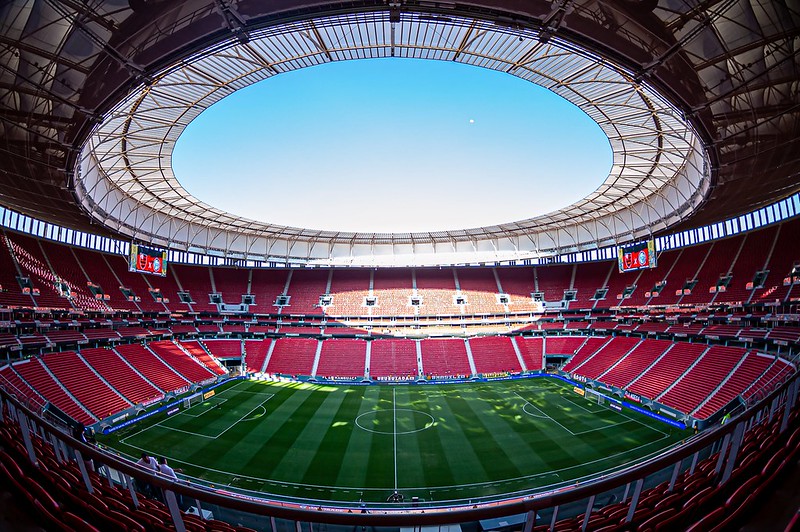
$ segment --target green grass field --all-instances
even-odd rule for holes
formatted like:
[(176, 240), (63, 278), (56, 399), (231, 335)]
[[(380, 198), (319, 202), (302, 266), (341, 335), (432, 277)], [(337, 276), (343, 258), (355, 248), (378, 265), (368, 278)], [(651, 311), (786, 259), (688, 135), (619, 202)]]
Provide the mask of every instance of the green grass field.
[(267, 493), (275, 497), (293, 497), (330, 502), (383, 502), (396, 489), (408, 502), (413, 495), (428, 502), (479, 500), (576, 481), (657, 452), (688, 435), (628, 409), (621, 414), (576, 395), (566, 383), (549, 377), (486, 383), (413, 386), (329, 386), (300, 383), (269, 383), (239, 380), (219, 388), (209, 400), (169, 417), (157, 416), (102, 438), (100, 442), (136, 458), (142, 450), (168, 457), (172, 466), (215, 486)]

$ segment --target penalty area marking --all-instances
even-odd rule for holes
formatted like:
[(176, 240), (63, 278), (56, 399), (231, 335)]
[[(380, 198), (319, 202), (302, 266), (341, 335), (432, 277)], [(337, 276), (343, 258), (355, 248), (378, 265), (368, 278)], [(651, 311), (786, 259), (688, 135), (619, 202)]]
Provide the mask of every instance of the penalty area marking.
[[(229, 400), (225, 398), (221, 398), (217, 401), (211, 401), (215, 398), (209, 398), (209, 400), (204, 401), (193, 406), (180, 412), (178, 415), (180, 415), (189, 417), (198, 418), (202, 416), (210, 411), (215, 407), (220, 405)], [(205, 409), (205, 410), (198, 414), (188, 413), (192, 410), (200, 406), (202, 406), (207, 402), (212, 404)]]
[[(165, 419), (131, 435), (119, 440), (121, 443), (135, 447), (125, 442), (130, 439), (138, 435), (157, 426), (161, 428), (170, 430), (208, 439), (216, 440), (222, 436), (237, 424), (243, 421), (252, 421), (264, 416), (266, 413), (265, 403), (274, 397), (274, 394), (270, 394), (267, 398), (258, 405), (249, 411), (218, 434), (214, 435), (210, 435), (198, 433), (162, 424), (172, 418)], [(248, 417), (260, 407), (264, 410), (263, 414), (260, 414), (251, 418)], [(191, 417), (199, 417), (197, 416), (188, 416)]]

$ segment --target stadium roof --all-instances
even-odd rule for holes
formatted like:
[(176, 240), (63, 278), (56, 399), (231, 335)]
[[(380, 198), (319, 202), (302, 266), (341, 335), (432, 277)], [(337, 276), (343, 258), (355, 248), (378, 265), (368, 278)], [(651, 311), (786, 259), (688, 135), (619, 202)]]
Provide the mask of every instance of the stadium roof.
[[(267, 2), (220, 0), (179, 3), (165, 1), (87, 2), (36, 0), (6, 4), (0, 12), (0, 128), (0, 204), (35, 217), (79, 229), (138, 239), (176, 248), (254, 259), (299, 262), (368, 262), (376, 257), (429, 256), (433, 262), (473, 262), (452, 257), (499, 260), (582, 249), (648, 236), (652, 232), (702, 225), (763, 206), (800, 190), (798, 54), (800, 14), (784, 1), (634, 2), (527, 1), (439, 2)], [(284, 71), (333, 60), (392, 55), (460, 61), (501, 70), (541, 84), (579, 105), (599, 123), (611, 140), (616, 163), (604, 186), (584, 201), (551, 215), (501, 226), (434, 233), (388, 234), (333, 233), (274, 226), (233, 217), (203, 204), (186, 193), (172, 175), (168, 160), (174, 141), (191, 118), (234, 89)], [(96, 155), (80, 150), (89, 138)]]

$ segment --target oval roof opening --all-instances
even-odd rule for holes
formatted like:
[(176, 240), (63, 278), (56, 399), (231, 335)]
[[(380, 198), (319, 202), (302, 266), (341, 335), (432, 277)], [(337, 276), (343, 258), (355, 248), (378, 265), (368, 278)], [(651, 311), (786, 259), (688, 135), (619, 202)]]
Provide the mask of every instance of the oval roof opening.
[(176, 144), (171, 162), (176, 176), (188, 192), (212, 206), (247, 218), (290, 226), (341, 231), (393, 232), (434, 231), (499, 224), (544, 214), (574, 203), (597, 189), (608, 176), (613, 156), (607, 136), (589, 116), (565, 99), (537, 85), (506, 74), (459, 63), (424, 60), (388, 58), (329, 63), (282, 74), (237, 91), (204, 111), (188, 125)]

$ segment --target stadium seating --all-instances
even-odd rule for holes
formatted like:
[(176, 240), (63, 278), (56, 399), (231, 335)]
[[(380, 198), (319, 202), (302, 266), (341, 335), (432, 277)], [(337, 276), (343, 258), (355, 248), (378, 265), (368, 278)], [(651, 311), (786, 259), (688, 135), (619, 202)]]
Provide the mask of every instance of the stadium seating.
[(504, 305), (498, 303), (497, 296), (499, 292), (493, 268), (455, 269), (459, 284), (461, 296), (465, 298), (466, 303), (465, 313), (472, 314), (494, 314), (503, 313), (505, 309)]
[(661, 394), (683, 374), (709, 346), (699, 344), (677, 343), (667, 351), (665, 356), (649, 367), (646, 372), (628, 386), (630, 391), (648, 398), (654, 399)]
[(16, 264), (7, 245), (7, 232), (0, 230), (0, 287), (0, 305), (11, 307), (33, 308), (34, 302), (31, 295), (22, 293), (22, 288), (17, 280), (18, 273)]
[[(609, 342), (611, 338), (603, 337), (588, 337), (579, 347), (572, 358), (565, 365), (563, 370), (567, 372), (571, 372), (579, 368)], [(547, 352), (551, 353), (549, 344), (547, 347)], [(547, 344), (551, 343), (549, 337)]]
[(793, 294), (797, 295), (799, 292), (795, 285), (784, 285), (783, 279), (790, 276), (792, 268), (800, 259), (796, 244), (800, 239), (800, 223), (795, 222), (781, 224), (778, 229), (778, 235), (772, 248), (771, 255), (767, 256), (767, 265), (765, 269), (768, 273), (763, 284), (763, 288), (757, 288), (751, 296), (750, 302), (763, 302), (785, 301)]
[(597, 379), (614, 365), (618, 363), (641, 341), (639, 338), (621, 336), (619, 337), (614, 337), (593, 356), (577, 369), (576, 372), (581, 375), (591, 379)]
[(326, 377), (331, 376), (344, 377), (364, 377), (365, 373), (366, 341), (359, 339), (330, 339), (323, 342), (315, 375)]
[[(218, 309), (216, 304), (211, 303), (209, 295), (214, 292), (211, 282), (211, 269), (207, 267), (197, 267), (175, 264), (171, 266), (172, 273), (184, 290), (189, 293), (193, 302), (191, 305), (192, 309), (199, 312), (216, 313)], [(240, 299), (234, 302), (240, 303)]]
[(274, 270), (252, 269), (251, 294), (255, 296), (255, 304), (253, 307), (255, 311), (262, 314), (273, 313), (277, 313), (278, 307), (274, 306), (277, 297), (284, 293), (289, 272), (288, 270)]
[(279, 338), (275, 342), (272, 354), (266, 369), (267, 373), (276, 373), (294, 375), (311, 375), (319, 341), (314, 339), (302, 338)]
[(572, 289), (576, 290), (576, 299), (569, 304), (569, 309), (590, 309), (596, 306), (601, 307), (608, 306), (609, 300), (615, 305), (617, 304), (616, 295), (608, 292), (604, 300), (596, 300), (592, 299), (598, 289), (604, 288), (611, 269), (617, 267), (613, 262), (605, 261), (577, 265)]
[[(106, 255), (79, 248), (72, 248), (72, 252), (76, 260), (86, 274), (89, 280), (99, 286), (108, 299), (105, 303), (111, 309), (123, 311), (139, 311), (139, 308), (134, 301), (128, 301), (120, 290), (121, 280), (117, 279), (107, 263), (108, 258)], [(148, 293), (144, 295), (149, 297)]]
[(511, 338), (502, 336), (495, 336), (491, 337), (480, 337), (469, 340), (470, 349), (472, 354), (477, 374), (486, 374), (507, 372), (512, 373), (519, 373), (522, 369), (512, 343)]
[[(111, 270), (114, 277), (119, 280), (120, 286), (124, 287), (132, 292), (139, 300), (135, 302), (137, 308), (144, 312), (165, 313), (168, 309), (164, 303), (156, 301), (150, 293), (150, 288), (159, 288), (146, 279), (143, 274), (128, 271), (128, 262), (125, 257), (109, 255), (105, 257), (106, 262)], [(163, 281), (163, 278), (155, 276), (148, 276), (156, 281)]]
[(106, 381), (101, 380), (75, 352), (69, 351), (50, 353), (43, 356), (42, 361), (63, 386), (84, 406), (94, 415), (101, 419), (107, 417), (132, 405), (120, 396), (116, 391), (111, 389)]
[(374, 271), (373, 282), (373, 295), (376, 299), (376, 313), (387, 316), (397, 316), (414, 315), (413, 308), (409, 305), (410, 298), (413, 294), (412, 283), (412, 271), (404, 268), (378, 269)]
[[(205, 366), (209, 370), (216, 375), (223, 375), (227, 373), (212, 357), (213, 355), (219, 358), (239, 358), (241, 355), (241, 342), (238, 340), (207, 340), (202, 343), (209, 348), (208, 353), (198, 341), (187, 341), (179, 342), (183, 349)], [(214, 346), (215, 351), (209, 346)]]
[(13, 370), (11, 365), (7, 365), (0, 368), (0, 380), (4, 385), (8, 385), (7, 390), (14, 395), (18, 396), (20, 400), (39, 405), (44, 403), (45, 399)]
[(543, 353), (543, 339), (540, 337), (533, 337), (517, 336), (512, 339), (517, 345), (524, 362), (529, 371), (535, 371), (545, 368)]
[(355, 269), (351, 270), (333, 269), (331, 284), (329, 292), (332, 296), (332, 306), (326, 308), (326, 314), (337, 316), (367, 316), (370, 310), (364, 304), (366, 297), (370, 295), (370, 271)]
[(369, 373), (372, 378), (393, 377), (404, 378), (418, 375), (417, 356), (417, 342), (409, 339), (394, 339), (390, 338), (371, 341), (371, 347)]
[(702, 266), (695, 276), (697, 283), (691, 293), (682, 297), (680, 301), (681, 304), (703, 303), (710, 303), (717, 297), (717, 293), (710, 293), (708, 289), (715, 287), (721, 276), (727, 275), (731, 270), (735, 260), (739, 257), (739, 253), (744, 242), (744, 235), (738, 235), (733, 237), (700, 246), (700, 248), (709, 248)]
[(319, 305), (319, 298), (326, 293), (328, 280), (330, 274), (328, 270), (293, 270), (287, 295), (290, 295), (289, 306), (283, 309), (282, 314), (292, 314), (323, 315), (323, 310)]
[(255, 372), (260, 372), (264, 369), (264, 365), (269, 349), (273, 342), (273, 340), (245, 340), (245, 358), (248, 371)]
[(40, 294), (34, 297), (38, 308), (69, 309), (73, 307), (67, 298), (61, 296), (56, 290), (56, 276), (53, 272), (48, 261), (44, 255), (37, 239), (19, 234), (8, 237), (8, 242), (23, 275), (29, 278), (35, 288), (39, 290)]
[(113, 350), (104, 348), (81, 349), (81, 355), (92, 368), (132, 403), (143, 403), (163, 395), (163, 391), (156, 388), (133, 369)]
[(168, 366), (151, 351), (139, 344), (126, 344), (115, 347), (116, 351), (132, 366), (147, 379), (164, 392), (171, 392), (185, 387), (189, 385), (189, 381), (180, 375), (174, 370)]
[(453, 269), (449, 268), (437, 269), (419, 268), (415, 270), (417, 295), (421, 298), (419, 313), (426, 315), (447, 315), (460, 314), (460, 308), (453, 302), (456, 294), (455, 281)]
[(569, 289), (574, 265), (552, 265), (545, 267), (539, 266), (535, 268), (535, 273), (538, 283), (538, 291), (544, 293), (544, 301), (555, 302), (563, 300), (565, 289)]
[(728, 380), (723, 382), (717, 391), (712, 395), (695, 411), (689, 413), (700, 419), (705, 419), (725, 406), (759, 379), (775, 361), (774, 357), (752, 352), (748, 352), (742, 362), (733, 372)]
[(621, 388), (625, 388), (635, 379), (640, 375), (668, 349), (672, 346), (672, 341), (662, 340), (645, 339), (639, 344), (634, 347), (632, 351), (617, 364), (602, 375), (602, 382)]
[(52, 403), (71, 417), (87, 425), (94, 423), (97, 419), (91, 415), (87, 409), (76, 402), (74, 398), (67, 394), (42, 364), (41, 359), (31, 359), (15, 364), (14, 368), (24, 380), (48, 401)]
[(535, 291), (535, 282), (533, 268), (518, 268), (507, 267), (494, 269), (497, 273), (503, 293), (507, 294), (509, 298), (509, 311), (514, 312), (531, 312), (535, 308), (531, 294)]
[(472, 374), (464, 341), (459, 339), (425, 339), (420, 341), (423, 370), (427, 376), (445, 377), (468, 376)]
[(698, 363), (689, 369), (672, 388), (659, 398), (659, 401), (682, 412), (690, 413), (701, 404), (727, 377), (742, 359), (746, 351), (742, 348), (713, 345), (703, 354)]
[(149, 343), (150, 349), (157, 355), (171, 368), (182, 375), (187, 381), (194, 382), (200, 382), (215, 376), (215, 373), (198, 361), (193, 359), (184, 352), (179, 345), (171, 341), (158, 341)]
[(555, 336), (548, 336), (545, 341), (545, 353), (549, 355), (566, 355), (570, 356), (574, 355), (587, 339), (586, 337), (572, 336), (559, 337)]
[(234, 268), (212, 268), (211, 273), (214, 283), (215, 292), (221, 294), (223, 303), (237, 305), (242, 303), (242, 295), (248, 294), (248, 282), (250, 275), (250, 270)]

